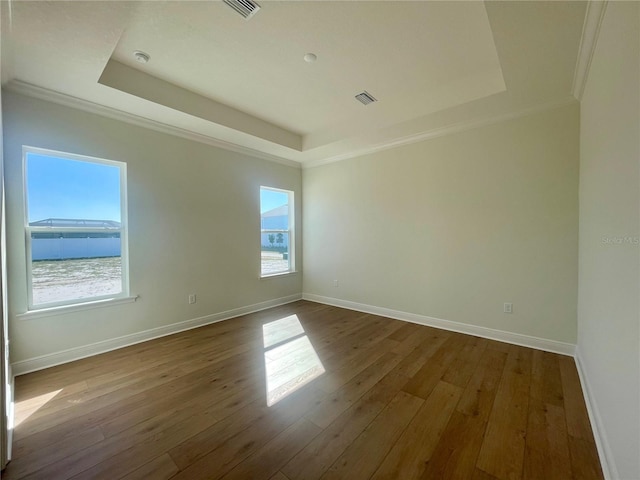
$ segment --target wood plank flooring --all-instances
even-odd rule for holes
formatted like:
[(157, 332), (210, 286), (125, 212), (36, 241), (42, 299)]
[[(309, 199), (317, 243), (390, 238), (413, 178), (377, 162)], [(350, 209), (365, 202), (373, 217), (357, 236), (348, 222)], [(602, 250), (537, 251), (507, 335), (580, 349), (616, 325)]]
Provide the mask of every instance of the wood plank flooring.
[(577, 372), (572, 358), (305, 301), (301, 301), (16, 378), (16, 425), (14, 439), (14, 458), (3, 473), (2, 479), (137, 479), (152, 480), (245, 479), (285, 480), (432, 479), (602, 479), (602, 474)]

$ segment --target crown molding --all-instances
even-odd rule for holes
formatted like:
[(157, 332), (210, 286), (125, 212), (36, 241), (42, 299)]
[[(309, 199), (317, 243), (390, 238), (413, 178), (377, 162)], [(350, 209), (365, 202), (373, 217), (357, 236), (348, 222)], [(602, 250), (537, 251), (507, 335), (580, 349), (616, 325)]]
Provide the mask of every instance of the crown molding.
[(576, 99), (581, 100), (583, 95), (592, 60), (595, 50), (606, 8), (608, 2), (606, 1), (591, 1), (587, 2), (585, 17), (573, 81), (572, 90), (572, 94)]
[(558, 100), (537, 105), (514, 111), (501, 114), (468, 121), (461, 122), (403, 137), (344, 154), (342, 154), (327, 158), (305, 162), (301, 165), (304, 169), (320, 166), (397, 147), (411, 144), (426, 140), (461, 132), (527, 116), (576, 103), (578, 102), (572, 95)]
[(252, 157), (277, 163), (296, 168), (311, 168), (373, 153), (434, 138), (494, 124), (565, 106), (577, 101), (572, 95), (555, 101), (529, 107), (515, 111), (468, 121), (461, 122), (395, 139), (364, 148), (322, 159), (300, 162), (269, 154), (163, 123), (62, 93), (17, 80), (12, 80), (3, 87), (7, 91), (51, 102), (167, 134), (206, 144)]
[(297, 168), (301, 167), (300, 162), (269, 154), (201, 134), (146, 118), (65, 94), (17, 80), (12, 80), (3, 87), (8, 91), (58, 104), (149, 129), (170, 135), (176, 136), (248, 156)]

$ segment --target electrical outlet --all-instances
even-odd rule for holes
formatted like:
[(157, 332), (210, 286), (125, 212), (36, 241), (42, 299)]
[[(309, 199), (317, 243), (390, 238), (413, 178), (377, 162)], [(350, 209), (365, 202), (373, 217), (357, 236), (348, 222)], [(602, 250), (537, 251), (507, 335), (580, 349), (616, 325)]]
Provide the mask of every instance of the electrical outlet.
[(339, 281), (337, 280), (333, 280), (333, 287), (339, 287)]
[(188, 303), (191, 304), (195, 304), (196, 302), (196, 294), (189, 294), (188, 297)]
[(504, 313), (509, 313), (509, 314), (513, 312), (513, 304), (511, 303), (504, 303)]

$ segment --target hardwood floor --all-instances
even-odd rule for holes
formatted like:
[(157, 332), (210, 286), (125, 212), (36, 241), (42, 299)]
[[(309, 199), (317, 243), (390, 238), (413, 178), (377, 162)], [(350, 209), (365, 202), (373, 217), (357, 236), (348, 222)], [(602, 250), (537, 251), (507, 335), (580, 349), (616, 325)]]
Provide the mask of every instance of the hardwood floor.
[(3, 479), (173, 479), (178, 480), (221, 479), (321, 480), (340, 479), (601, 479), (602, 474), (573, 358), (318, 304), (301, 301), (16, 378), (16, 422), (13, 459), (3, 474)]

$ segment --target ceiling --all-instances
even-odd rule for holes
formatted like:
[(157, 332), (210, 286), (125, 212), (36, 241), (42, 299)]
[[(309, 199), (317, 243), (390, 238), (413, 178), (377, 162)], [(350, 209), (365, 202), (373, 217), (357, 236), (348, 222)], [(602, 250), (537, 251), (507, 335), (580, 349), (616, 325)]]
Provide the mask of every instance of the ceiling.
[[(315, 165), (473, 125), (572, 101), (576, 69), (587, 8), (586, 2), (376, 1), (258, 1), (262, 8), (247, 21), (222, 1), (154, 1), (144, 2), (100, 1), (40, 2), (2, 1), (2, 82), (6, 88), (99, 111), (166, 130), (276, 160)], [(379, 101), (364, 106), (353, 97), (365, 89)], [(152, 57), (147, 64), (138, 63), (132, 53), (140, 49)], [(302, 59), (306, 53), (314, 53), (318, 60), (309, 64)]]

